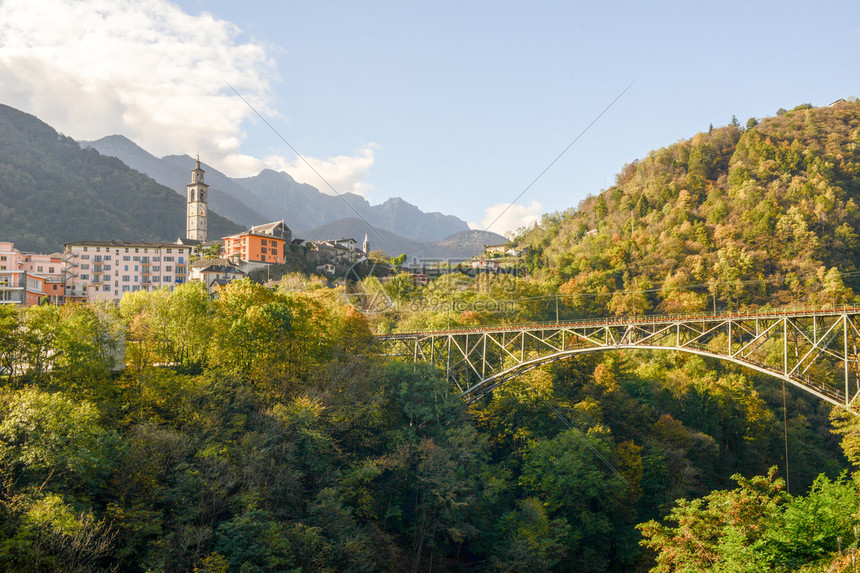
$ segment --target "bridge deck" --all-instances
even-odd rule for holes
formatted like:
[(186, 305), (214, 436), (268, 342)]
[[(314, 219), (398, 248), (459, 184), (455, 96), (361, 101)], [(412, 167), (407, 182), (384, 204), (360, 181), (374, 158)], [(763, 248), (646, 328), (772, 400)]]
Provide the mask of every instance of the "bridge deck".
[(376, 340), (389, 340), (411, 338), (421, 335), (460, 334), (487, 332), (504, 332), (564, 327), (607, 326), (639, 326), (680, 322), (724, 322), (728, 320), (771, 319), (820, 317), (850, 315), (860, 315), (860, 305), (842, 305), (833, 307), (747, 311), (728, 313), (706, 313), (609, 317), (576, 319), (565, 321), (551, 321), (510, 324), (482, 325), (449, 329), (398, 332), (376, 336)]

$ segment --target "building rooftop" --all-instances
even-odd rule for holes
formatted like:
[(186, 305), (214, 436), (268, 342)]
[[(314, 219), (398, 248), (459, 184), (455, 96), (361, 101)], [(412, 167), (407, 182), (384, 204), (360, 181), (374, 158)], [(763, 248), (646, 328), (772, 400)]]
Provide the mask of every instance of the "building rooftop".
[(232, 273), (245, 275), (246, 273), (240, 269), (234, 266), (230, 265), (225, 265), (211, 264), (199, 269), (198, 272)]
[(173, 242), (127, 242), (111, 240), (109, 241), (81, 241), (66, 243), (63, 246), (98, 246), (121, 247), (167, 248), (173, 248), (190, 249), (191, 245), (183, 245)]

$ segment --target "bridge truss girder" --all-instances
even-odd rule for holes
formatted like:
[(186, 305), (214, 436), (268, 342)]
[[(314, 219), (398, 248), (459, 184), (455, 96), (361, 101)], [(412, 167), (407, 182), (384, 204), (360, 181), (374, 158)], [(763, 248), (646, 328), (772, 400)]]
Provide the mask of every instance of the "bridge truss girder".
[(649, 317), (631, 320), (582, 321), (562, 324), (486, 328), (386, 335), (377, 337), (384, 354), (430, 363), (442, 369), (468, 402), (473, 402), (508, 380), (541, 365), (580, 353), (629, 349), (665, 350), (686, 352), (732, 362), (783, 380), (833, 404), (853, 411), (860, 392), (860, 357), (857, 352), (860, 335), (860, 309), (697, 317)]

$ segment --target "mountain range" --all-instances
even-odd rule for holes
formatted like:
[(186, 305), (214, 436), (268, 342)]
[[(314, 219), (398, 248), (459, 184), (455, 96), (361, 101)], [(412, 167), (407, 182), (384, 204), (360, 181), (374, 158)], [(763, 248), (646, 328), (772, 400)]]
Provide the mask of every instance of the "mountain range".
[[(64, 243), (84, 240), (173, 241), (185, 234), (185, 201), (175, 191), (132, 169), (116, 158), (104, 156), (91, 149), (84, 149), (72, 139), (60, 133), (34, 116), (0, 104), (0, 240), (11, 241), (22, 251), (50, 252), (62, 250)], [(241, 231), (242, 227), (213, 212), (209, 218), (209, 233), (214, 236), (223, 236)]]
[[(324, 194), (311, 185), (297, 182), (289, 174), (266, 169), (254, 177), (230, 178), (202, 161), (210, 189), (210, 204), (213, 210), (242, 225), (249, 226), (272, 220), (283, 219), (296, 235), (303, 236), (312, 230), (345, 218), (362, 218), (371, 225), (417, 242), (436, 242), (454, 234), (470, 230), (468, 224), (457, 217), (436, 212), (426, 213), (400, 198), (392, 198), (379, 205), (372, 205), (362, 196), (352, 193), (343, 193), (339, 196)], [(96, 150), (103, 155), (115, 157), (164, 185), (183, 193), (195, 160), (187, 155), (157, 158), (123, 136), (113, 135), (94, 141), (82, 142), (82, 145)]]
[(485, 245), (505, 243), (506, 238), (491, 232), (475, 230), (463, 231), (449, 236), (439, 241), (417, 241), (404, 237), (380, 227), (369, 227), (365, 221), (352, 217), (337, 220), (308, 231), (303, 237), (307, 240), (322, 240), (334, 237), (354, 237), (360, 241), (366, 235), (371, 244), (371, 250), (379, 249), (387, 253), (407, 253), (410, 258), (429, 259), (453, 259), (468, 258), (483, 251)]

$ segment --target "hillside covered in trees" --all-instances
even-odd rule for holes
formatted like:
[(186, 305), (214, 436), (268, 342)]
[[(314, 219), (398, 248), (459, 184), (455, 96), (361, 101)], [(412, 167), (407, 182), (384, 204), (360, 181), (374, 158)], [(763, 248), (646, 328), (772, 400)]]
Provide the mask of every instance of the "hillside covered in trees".
[[(64, 243), (83, 240), (174, 241), (185, 234), (185, 199), (174, 191), (129, 168), (117, 159), (103, 156), (91, 149), (83, 149), (72, 139), (59, 133), (33, 116), (0, 104), (0, 214), (0, 238), (14, 242), (20, 250), (46, 253), (61, 250)], [(209, 212), (209, 236), (220, 237), (240, 231), (241, 227), (216, 214)]]
[(231, 283), (212, 300), (200, 284), (126, 295), (119, 306), (82, 305), (0, 308), (0, 568), (5, 570), (240, 571), (852, 571), (859, 530), (860, 419), (835, 410), (821, 400), (741, 367), (681, 353), (632, 351), (580, 355), (529, 371), (467, 408), (443, 372), (375, 355), (372, 333), (573, 318), (605, 313), (676, 312), (854, 301), (857, 220), (854, 141), (860, 141), (860, 106), (847, 102), (828, 109), (799, 108), (745, 127), (727, 126), (675, 144), (625, 168), (615, 186), (564, 214), (551, 215), (516, 239), (529, 248), (529, 274), (446, 275), (420, 287), (405, 273), (383, 282), (373, 276), (334, 289), (313, 276), (289, 275), (266, 287), (247, 280)]
[(823, 109), (804, 105), (761, 121), (751, 119), (743, 130), (738, 124), (711, 130), (652, 153), (624, 167), (614, 187), (586, 200), (576, 209), (545, 216), (538, 227), (521, 234), (515, 242), (531, 248), (531, 267), (540, 275), (556, 281), (578, 311), (586, 314), (696, 311), (707, 308), (734, 309), (749, 305), (842, 302), (854, 294), (847, 287), (857, 287), (858, 237), (860, 190), (860, 103), (844, 101)]

